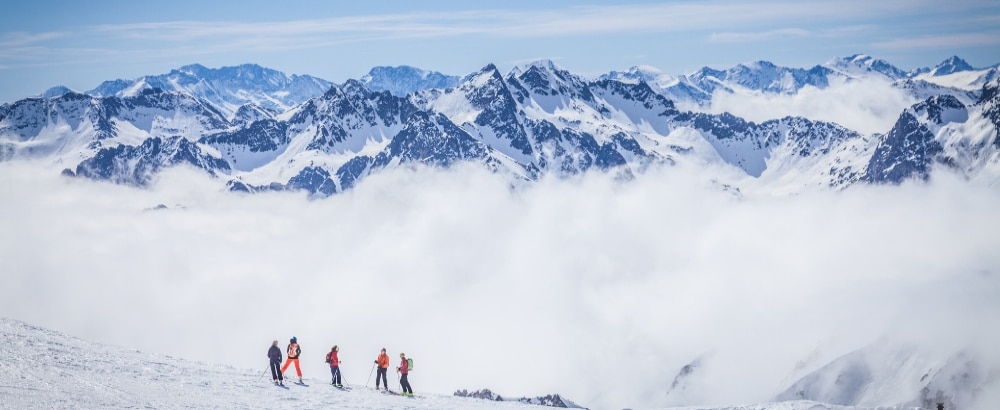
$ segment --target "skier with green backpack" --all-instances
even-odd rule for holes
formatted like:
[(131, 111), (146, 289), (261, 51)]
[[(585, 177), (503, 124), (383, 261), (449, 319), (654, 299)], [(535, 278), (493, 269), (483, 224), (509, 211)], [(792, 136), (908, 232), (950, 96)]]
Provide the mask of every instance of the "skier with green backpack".
[(404, 353), (400, 353), (401, 362), (399, 367), (397, 367), (397, 372), (401, 374), (399, 381), (402, 391), (402, 395), (407, 396), (413, 396), (413, 392), (411, 387), (408, 381), (408, 374), (411, 369), (412, 371), (412, 359), (407, 359)]

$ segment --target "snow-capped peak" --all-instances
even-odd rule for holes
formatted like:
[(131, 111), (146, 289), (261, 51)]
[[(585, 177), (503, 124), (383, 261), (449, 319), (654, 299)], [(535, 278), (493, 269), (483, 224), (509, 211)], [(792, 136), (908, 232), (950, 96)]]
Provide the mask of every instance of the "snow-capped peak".
[(567, 71), (566, 69), (558, 65), (550, 59), (539, 59), (516, 66), (508, 73), (508, 76), (519, 76), (533, 68), (543, 69), (542, 70), (554, 72), (561, 71)]
[(933, 76), (940, 76), (952, 74), (958, 72), (975, 70), (974, 68), (964, 60), (957, 56), (953, 56), (943, 61), (933, 68), (930, 73)]
[(856, 54), (851, 56), (833, 59), (824, 64), (825, 67), (852, 77), (863, 76), (872, 73), (878, 73), (892, 80), (902, 79), (908, 77), (907, 73), (889, 63), (884, 60), (875, 58), (864, 54)]
[(445, 89), (457, 86), (460, 81), (460, 77), (443, 74), (439, 72), (426, 70), (410, 66), (402, 65), (393, 67), (387, 66), (381, 66), (373, 67), (368, 73), (359, 79), (360, 83), (365, 85), (369, 89), (375, 91), (388, 91), (395, 96), (404, 96), (414, 92), (430, 89)]
[(78, 93), (78, 91), (69, 88), (64, 86), (59, 85), (50, 88), (41, 94), (40, 96), (44, 98), (53, 98), (60, 97), (66, 94), (71, 93)]

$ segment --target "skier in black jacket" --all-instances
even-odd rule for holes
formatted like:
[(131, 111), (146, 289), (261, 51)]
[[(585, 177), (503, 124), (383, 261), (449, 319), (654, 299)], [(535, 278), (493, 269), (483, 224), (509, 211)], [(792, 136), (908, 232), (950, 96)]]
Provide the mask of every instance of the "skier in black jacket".
[(283, 386), (283, 376), (281, 371), (282, 353), (278, 345), (278, 341), (274, 340), (268, 352), (268, 356), (270, 360), (270, 367), (273, 381), (276, 385)]

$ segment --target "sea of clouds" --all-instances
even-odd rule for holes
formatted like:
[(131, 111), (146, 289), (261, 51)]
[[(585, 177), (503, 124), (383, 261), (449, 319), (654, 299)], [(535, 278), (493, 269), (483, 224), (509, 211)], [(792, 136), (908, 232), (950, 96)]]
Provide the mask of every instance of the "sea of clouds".
[[(724, 405), (766, 402), (789, 386), (797, 364), (809, 357), (821, 363), (888, 337), (948, 355), (967, 347), (987, 351), (987, 363), (996, 367), (1000, 311), (1000, 192), (941, 173), (930, 182), (777, 195), (727, 189), (701, 171), (677, 166), (654, 169), (628, 182), (598, 173), (520, 185), (475, 167), (389, 170), (369, 178), (351, 191), (315, 201), (297, 193), (238, 194), (226, 192), (199, 172), (179, 167), (163, 174), (151, 189), (139, 189), (59, 176), (56, 169), (19, 161), (0, 163), (0, 315), (93, 340), (195, 360), (263, 370), (272, 339), (284, 346), (293, 334), (302, 343), (305, 377), (326, 380), (325, 353), (338, 344), (347, 384), (364, 384), (380, 348), (386, 347), (395, 362), (400, 351), (415, 359), (414, 391), (450, 394), (453, 390), (487, 388), (511, 396), (559, 393), (590, 408), (659, 407), (678, 405)], [(699, 359), (701, 366), (685, 393), (665, 393), (681, 368)]]

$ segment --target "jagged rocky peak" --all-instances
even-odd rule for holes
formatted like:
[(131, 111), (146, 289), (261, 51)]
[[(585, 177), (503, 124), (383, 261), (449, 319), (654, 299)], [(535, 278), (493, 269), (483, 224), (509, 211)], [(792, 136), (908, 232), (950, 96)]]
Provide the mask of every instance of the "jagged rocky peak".
[(76, 176), (99, 180), (106, 180), (121, 184), (140, 186), (147, 186), (161, 169), (183, 163), (205, 170), (210, 175), (215, 176), (219, 173), (228, 174), (232, 171), (227, 162), (203, 151), (198, 145), (182, 137), (159, 138), (155, 137), (147, 139), (139, 146), (120, 145), (99, 150), (94, 157), (85, 160), (78, 165), (75, 171)]
[(510, 94), (507, 88), (506, 82), (495, 65), (491, 63), (486, 66), (474, 74), (470, 75), (468, 79), (457, 88), (465, 93), (470, 102), (474, 107), (481, 108), (491, 105), (493, 103), (504, 104), (509, 98)]
[(358, 80), (353, 79), (349, 79), (340, 87), (343, 93), (349, 95), (370, 95), (372, 90), (368, 87), (362, 82)]
[(930, 72), (932, 76), (940, 76), (952, 74), (958, 72), (975, 70), (974, 68), (964, 60), (957, 56), (953, 56), (943, 61), (933, 68)]
[(467, 81), (462, 85), (469, 84), (480, 84), (487, 81), (494, 80), (498, 80), (502, 81), (503, 79), (498, 69), (493, 63), (489, 63), (474, 74), (469, 75)]
[(930, 98), (909, 108), (902, 113), (888, 134), (884, 135), (872, 155), (867, 166), (863, 180), (872, 183), (886, 183), (897, 184), (912, 178), (927, 180), (930, 176), (931, 168), (937, 163), (949, 165), (954, 163), (954, 159), (948, 157), (941, 142), (935, 139), (934, 129), (950, 122), (964, 122), (968, 120), (968, 112), (965, 106), (954, 97), (947, 94)]
[(969, 116), (968, 111), (965, 105), (955, 97), (951, 95), (945, 94), (931, 97), (911, 107), (912, 112), (919, 118), (940, 125), (946, 124), (952, 122), (963, 123), (968, 120)]
[(586, 82), (580, 77), (558, 66), (550, 60), (540, 60), (514, 70), (508, 76), (508, 82), (518, 82), (536, 95), (568, 95), (582, 98), (586, 100), (591, 99)]
[(631, 66), (628, 70), (622, 72), (616, 71), (611, 71), (598, 77), (598, 80), (610, 80), (628, 83), (634, 83), (643, 82), (652, 83), (657, 81), (661, 77), (668, 76), (664, 72), (655, 67), (647, 65)]

